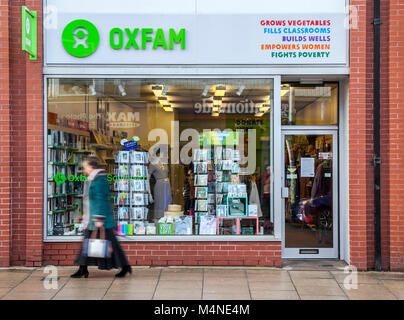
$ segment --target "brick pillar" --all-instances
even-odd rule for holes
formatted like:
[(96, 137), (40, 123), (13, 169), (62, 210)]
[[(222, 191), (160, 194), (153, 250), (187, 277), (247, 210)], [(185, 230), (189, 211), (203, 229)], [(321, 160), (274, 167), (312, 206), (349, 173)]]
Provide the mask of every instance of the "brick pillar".
[(350, 3), (358, 9), (358, 28), (350, 30), (350, 72), (349, 95), (349, 220), (350, 250), (350, 263), (360, 270), (366, 270), (374, 267), (374, 229), (373, 225), (374, 219), (373, 174), (373, 167), (371, 161), (373, 154), (373, 27), (371, 23), (373, 16), (373, 6), (371, 0), (354, 0)]
[(389, 179), (388, 184), (389, 200), (388, 207), (384, 210), (388, 211), (390, 223), (389, 226), (389, 241), (390, 251), (388, 257), (391, 271), (404, 271), (404, 163), (404, 128), (403, 124), (404, 116), (404, 55), (403, 51), (404, 43), (404, 3), (400, 0), (389, 0), (389, 31), (387, 35), (389, 43), (388, 52), (388, 115), (388, 145), (389, 151), (383, 160), (386, 159), (385, 167), (388, 166)]
[(382, 23), (380, 27), (381, 37), (381, 66), (380, 71), (381, 77), (380, 82), (381, 88), (380, 92), (381, 102), (380, 123), (381, 135), (381, 157), (382, 161), (381, 168), (381, 215), (382, 267), (383, 270), (389, 270), (390, 266), (390, 216), (389, 212), (390, 194), (390, 188), (389, 184), (390, 176), (389, 146), (389, 91), (389, 71), (389, 31), (390, 27), (389, 14), (389, 0), (381, 0), (381, 17)]
[[(12, 149), (11, 153), (12, 173), (11, 189), (12, 205), (12, 246), (11, 265), (42, 266), (42, 261), (43, 191), (43, 161), (44, 157), (43, 142), (43, 86), (42, 63), (42, 1), (38, 0), (26, 1), (13, 0), (10, 4), (10, 53), (11, 59), (10, 64), (11, 110), (12, 123), (10, 132)], [(38, 12), (38, 60), (34, 61), (29, 60), (28, 54), (21, 51), (21, 5), (25, 5), (31, 10)]]
[(11, 129), (10, 108), (10, 81), (9, 64), (10, 60), (9, 49), (9, 0), (1, 0), (0, 3), (0, 87), (0, 174), (0, 266), (2, 267), (10, 265), (10, 247), (11, 243), (10, 234), (10, 215), (11, 211), (10, 190), (10, 177), (11, 173), (10, 162), (10, 133)]

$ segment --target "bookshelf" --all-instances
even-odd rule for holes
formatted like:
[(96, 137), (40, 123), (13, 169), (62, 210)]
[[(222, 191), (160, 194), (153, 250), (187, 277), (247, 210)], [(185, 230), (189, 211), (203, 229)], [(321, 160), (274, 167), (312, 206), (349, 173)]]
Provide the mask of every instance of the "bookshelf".
[[(48, 125), (47, 158), (47, 189), (48, 193), (47, 200), (47, 235), (76, 235), (74, 227), (78, 221), (78, 217), (82, 215), (82, 201), (83, 183), (74, 179), (69, 179), (69, 176), (79, 177), (82, 173), (80, 166), (82, 161), (85, 156), (93, 151), (89, 150), (90, 136), (89, 132), (80, 130), (52, 125)], [(57, 180), (58, 174), (61, 178)]]

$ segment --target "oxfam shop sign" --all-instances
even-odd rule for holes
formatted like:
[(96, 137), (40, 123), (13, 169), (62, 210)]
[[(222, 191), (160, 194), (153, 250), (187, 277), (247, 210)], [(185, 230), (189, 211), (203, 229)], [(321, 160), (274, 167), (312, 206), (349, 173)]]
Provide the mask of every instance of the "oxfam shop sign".
[(88, 57), (96, 51), (101, 41), (105, 39), (109, 42), (109, 46), (115, 50), (145, 50), (150, 49), (155, 50), (159, 48), (166, 50), (172, 50), (176, 47), (180, 47), (183, 51), (185, 48), (185, 28), (177, 29), (171, 28), (165, 30), (161, 28), (111, 28), (108, 36), (100, 35), (99, 31), (95, 25), (88, 20), (78, 19), (67, 24), (62, 33), (62, 41), (64, 49), (72, 56), (80, 58)]

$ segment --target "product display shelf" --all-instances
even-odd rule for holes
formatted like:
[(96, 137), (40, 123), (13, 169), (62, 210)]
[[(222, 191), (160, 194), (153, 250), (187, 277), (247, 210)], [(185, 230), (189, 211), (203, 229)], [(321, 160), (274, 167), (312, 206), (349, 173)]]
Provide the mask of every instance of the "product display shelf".
[(209, 199), (210, 195), (214, 195), (213, 181), (209, 181), (209, 176), (211, 176), (214, 172), (212, 165), (212, 161), (211, 150), (206, 148), (202, 148), (200, 149), (195, 149), (193, 155), (194, 174), (195, 198), (195, 218), (194, 222), (195, 226), (195, 233), (199, 235), (199, 230), (200, 220), (201, 216), (208, 215), (214, 213), (213, 207), (214, 209), (214, 204), (209, 203)]
[(148, 157), (146, 152), (131, 150), (133, 151), (119, 151), (115, 157), (115, 179), (114, 183), (115, 205), (114, 213), (118, 224), (118, 233), (131, 236), (139, 233), (144, 234), (148, 213)]
[(236, 224), (236, 234), (239, 235), (241, 234), (241, 220), (244, 219), (254, 220), (256, 231), (255, 233), (258, 235), (259, 233), (259, 218), (257, 217), (217, 217), (217, 232), (218, 236), (220, 234), (219, 229), (220, 231), (220, 220), (229, 220), (227, 219), (235, 220)]
[(89, 131), (82, 130), (66, 127), (64, 127), (56, 125), (48, 124), (48, 130), (57, 131), (83, 136), (90, 137), (90, 135)]
[(48, 146), (47, 159), (48, 163), (47, 170), (47, 206), (48, 216), (47, 235), (60, 235), (73, 234), (75, 224), (78, 223), (78, 218), (82, 213), (82, 201), (81, 197), (83, 189), (83, 182), (71, 178), (80, 176), (81, 172), (80, 168), (82, 160), (89, 148), (89, 133), (85, 131), (50, 125), (48, 131)]

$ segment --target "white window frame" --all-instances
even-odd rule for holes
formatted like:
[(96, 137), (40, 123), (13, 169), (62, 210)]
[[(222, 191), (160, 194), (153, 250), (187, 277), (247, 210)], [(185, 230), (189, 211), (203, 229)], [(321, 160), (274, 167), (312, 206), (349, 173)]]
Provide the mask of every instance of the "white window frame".
[[(280, 113), (281, 105), (280, 87), (281, 83), (281, 75), (272, 75), (269, 69), (262, 68), (258, 74), (248, 68), (224, 68), (228, 71), (223, 73), (223, 69), (209, 68), (209, 73), (206, 68), (177, 68), (165, 69), (166, 73), (157, 73), (155, 68), (149, 68), (149, 73), (143, 72), (132, 74), (111, 74), (111, 68), (100, 68), (80, 69), (81, 73), (71, 74), (72, 68), (66, 66), (54, 68), (52, 73), (52, 68), (45, 69), (44, 82), (44, 136), (43, 140), (44, 150), (44, 174), (43, 179), (44, 183), (43, 202), (43, 242), (78, 242), (82, 241), (82, 236), (53, 236), (47, 234), (47, 149), (47, 136), (48, 124), (47, 113), (48, 109), (47, 92), (47, 87), (48, 79), (54, 79), (58, 78), (69, 79), (89, 79), (96, 78), (113, 79), (117, 78), (122, 79), (182, 79), (180, 78), (193, 79), (273, 79), (274, 105), (272, 109), (271, 152), (271, 162), (272, 166), (271, 179), (271, 208), (273, 215), (274, 235), (196, 235), (182, 236), (140, 235), (134, 236), (118, 237), (120, 241), (129, 242), (134, 242), (143, 241), (148, 242), (165, 241), (169, 242), (174, 241), (181, 241), (185, 242), (194, 241), (213, 241), (217, 242), (230, 241), (236, 242), (241, 241), (258, 241), (281, 242), (282, 214), (281, 206), (280, 187), (281, 179), (280, 175), (281, 169), (281, 155), (273, 150), (280, 150), (281, 136), (281, 117)], [(154, 69), (154, 72), (150, 72), (150, 69)]]

